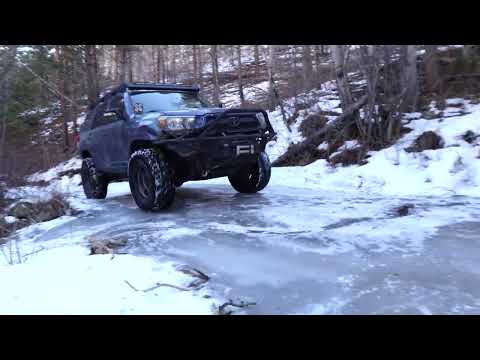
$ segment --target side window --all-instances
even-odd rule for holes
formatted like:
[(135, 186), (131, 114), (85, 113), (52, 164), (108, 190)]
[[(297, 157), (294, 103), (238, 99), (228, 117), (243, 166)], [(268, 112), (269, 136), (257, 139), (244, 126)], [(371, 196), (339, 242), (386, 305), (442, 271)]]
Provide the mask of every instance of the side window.
[(112, 110), (118, 111), (122, 113), (124, 112), (124, 104), (123, 93), (119, 93), (114, 96), (110, 102), (109, 107), (109, 111), (114, 111)]
[(104, 114), (103, 124), (107, 124), (122, 120), (123, 114), (124, 114), (123, 107), (123, 95), (121, 94), (117, 94), (108, 100), (107, 110)]
[(106, 107), (106, 103), (104, 102), (100, 102), (102, 103), (98, 104), (96, 109), (95, 110), (95, 115), (93, 124), (92, 128), (95, 128), (104, 125), (104, 114)]

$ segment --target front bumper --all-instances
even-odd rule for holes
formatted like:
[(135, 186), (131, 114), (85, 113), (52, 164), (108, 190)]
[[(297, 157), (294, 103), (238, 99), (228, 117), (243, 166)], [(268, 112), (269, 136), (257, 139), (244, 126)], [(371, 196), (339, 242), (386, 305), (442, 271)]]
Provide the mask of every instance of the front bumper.
[(234, 172), (244, 165), (256, 161), (259, 154), (265, 150), (266, 144), (274, 137), (270, 134), (259, 134), (250, 135), (239, 135), (191, 138), (160, 140), (156, 141), (155, 144), (168, 153), (174, 155), (176, 172), (180, 178), (180, 182), (191, 180), (199, 180), (217, 177), (226, 176)]

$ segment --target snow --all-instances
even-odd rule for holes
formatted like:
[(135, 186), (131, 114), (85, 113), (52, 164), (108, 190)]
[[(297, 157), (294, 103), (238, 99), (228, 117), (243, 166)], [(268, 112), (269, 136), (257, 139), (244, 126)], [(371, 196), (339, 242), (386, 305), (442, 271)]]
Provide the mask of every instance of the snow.
[(71, 159), (56, 166), (45, 172), (36, 173), (32, 175), (27, 180), (33, 182), (40, 181), (50, 181), (58, 177), (58, 173), (74, 169), (77, 169), (81, 167), (82, 159), (75, 157)]
[(192, 278), (176, 270), (173, 262), (156, 262), (150, 258), (127, 255), (100, 255), (88, 256), (87, 248), (79, 246), (66, 246), (38, 252), (22, 264), (0, 265), (0, 281), (2, 292), (0, 299), (0, 314), (39, 315), (67, 315), (71, 314), (82, 315), (110, 314), (114, 315), (167, 314), (212, 314), (212, 300), (202, 297), (208, 293), (203, 289), (197, 292), (180, 290), (169, 287), (161, 287), (147, 292), (136, 291), (129, 286), (127, 282), (138, 290), (144, 290), (154, 287), (158, 282), (186, 288)]
[[(273, 168), (270, 184), (301, 188), (318, 189), (347, 192), (357, 192), (398, 196), (409, 196), (414, 195), (427, 196), (460, 195), (480, 197), (480, 148), (477, 143), (469, 144), (460, 138), (468, 130), (480, 134), (480, 105), (473, 105), (465, 101), (468, 114), (428, 120), (414, 116), (406, 126), (412, 128), (411, 132), (403, 136), (395, 145), (379, 151), (370, 151), (367, 165), (357, 165), (345, 167), (333, 167), (326, 160), (322, 159), (303, 167), (289, 167)], [(418, 153), (407, 153), (404, 149), (410, 146), (419, 135), (427, 131), (434, 131), (445, 140), (445, 148), (435, 150), (428, 150)], [(285, 132), (275, 144), (269, 144), (267, 151), (272, 159), (276, 158), (292, 142), (301, 141), (301, 136), (296, 132)], [(273, 116), (277, 128), (283, 126), (277, 116)], [(356, 146), (356, 142), (352, 141), (342, 145), (346, 148)], [(217, 183), (226, 183), (223, 179), (208, 180)]]
[[(297, 101), (310, 104), (307, 108), (299, 111), (299, 115), (289, 131), (283, 120), (280, 108), (278, 106), (274, 111), (268, 112), (269, 119), (273, 128), (277, 134), (277, 139), (267, 145), (266, 151), (269, 156), (271, 161), (275, 160), (286, 152), (290, 144), (301, 142), (305, 139), (299, 130), (300, 123), (310, 114), (320, 111), (325, 111), (341, 113), (340, 102), (336, 93), (336, 87), (334, 82), (330, 81), (323, 83), (320, 90), (315, 89), (297, 97)], [(284, 101), (284, 105), (287, 118), (293, 115), (295, 108), (295, 99), (291, 98)], [(329, 121), (337, 116), (326, 116)]]
[(17, 219), (15, 217), (11, 216), (5, 216), (4, 218), (6, 223), (11, 224), (17, 221)]

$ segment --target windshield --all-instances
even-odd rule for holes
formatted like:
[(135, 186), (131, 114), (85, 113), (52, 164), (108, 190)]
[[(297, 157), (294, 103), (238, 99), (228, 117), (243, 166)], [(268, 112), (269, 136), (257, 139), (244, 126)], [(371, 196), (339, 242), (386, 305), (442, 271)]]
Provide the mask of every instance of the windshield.
[(210, 107), (210, 104), (209, 104), (198, 96), (198, 92), (188, 91), (150, 91), (144, 92), (132, 92), (130, 95), (132, 102), (132, 104), (137, 111), (145, 113), (155, 111), (171, 111), (204, 108)]

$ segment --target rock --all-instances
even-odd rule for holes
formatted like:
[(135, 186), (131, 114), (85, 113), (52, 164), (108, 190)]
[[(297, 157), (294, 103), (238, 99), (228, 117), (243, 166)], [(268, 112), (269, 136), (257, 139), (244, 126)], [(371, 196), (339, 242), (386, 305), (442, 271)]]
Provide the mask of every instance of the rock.
[(35, 208), (34, 204), (27, 202), (22, 202), (22, 201), (15, 204), (8, 210), (7, 214), (14, 217), (21, 219), (28, 219), (32, 218), (32, 217), (35, 212)]
[(445, 147), (444, 146), (444, 142), (442, 138), (433, 131), (428, 131), (423, 133), (419, 136), (415, 140), (413, 145), (404, 150), (409, 153), (412, 152), (420, 152), (426, 150), (433, 150)]
[(103, 240), (99, 239), (93, 236), (88, 239), (90, 246), (90, 255), (103, 254), (113, 254), (114, 250), (124, 246), (128, 243), (128, 239), (119, 239)]
[(462, 135), (462, 139), (468, 143), (472, 144), (480, 135), (475, 134), (473, 131), (469, 130), (467, 132)]
[(128, 240), (126, 239), (112, 239), (114, 240), (110, 240), (106, 241), (106, 246), (110, 248), (111, 249), (115, 249), (126, 246), (128, 242)]
[(24, 201), (21, 201), (13, 205), (9, 210), (7, 214), (11, 216), (15, 217), (19, 219), (25, 219), (36, 222), (42, 222), (52, 220), (57, 218), (66, 214), (67, 210), (69, 207), (67, 203), (61, 198), (56, 197), (48, 201), (36, 203), (32, 203)]
[(340, 164), (343, 166), (358, 164), (363, 165), (367, 163), (365, 159), (366, 159), (366, 150), (362, 147), (356, 147), (358, 148), (348, 149), (344, 150), (328, 159), (329, 163), (335, 165)]
[(302, 134), (305, 138), (308, 138), (313, 134), (323, 128), (326, 124), (328, 120), (325, 116), (320, 115), (316, 114), (312, 114), (308, 116), (300, 123), (299, 129)]
[(405, 204), (398, 207), (393, 210), (393, 215), (396, 217), (400, 217), (405, 216), (409, 214), (410, 210), (414, 208), (414, 205), (412, 204)]
[(434, 119), (441, 117), (441, 114), (438, 114), (434, 112), (429, 110), (422, 113), (422, 117), (425, 119), (429, 120)]

